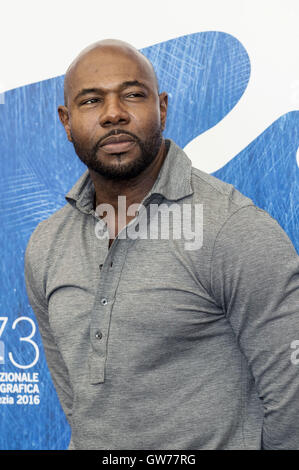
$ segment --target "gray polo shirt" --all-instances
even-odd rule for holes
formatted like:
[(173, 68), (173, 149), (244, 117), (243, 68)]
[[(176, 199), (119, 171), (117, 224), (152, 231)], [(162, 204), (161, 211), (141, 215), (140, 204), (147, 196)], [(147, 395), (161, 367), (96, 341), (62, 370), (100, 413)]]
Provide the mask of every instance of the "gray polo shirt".
[[(189, 158), (173, 141), (168, 141), (168, 153), (155, 183), (140, 205), (140, 212), (120, 233), (109, 248), (93, 206), (94, 188), (87, 170), (66, 196), (67, 204), (48, 219), (40, 223), (32, 235), (26, 251), (25, 264), (27, 292), (38, 323), (50, 372), (60, 400), (72, 429), (72, 442), (75, 449), (257, 449), (264, 448), (299, 449), (299, 368), (294, 341), (299, 340), (299, 261), (292, 243), (276, 221), (233, 187), (193, 167)], [(145, 214), (148, 227), (152, 220), (169, 221), (166, 236), (158, 229), (153, 237), (136, 235)], [(178, 217), (171, 218), (171, 207), (179, 208), (182, 218), (181, 235), (177, 229)], [(190, 231), (183, 228), (190, 222)]]

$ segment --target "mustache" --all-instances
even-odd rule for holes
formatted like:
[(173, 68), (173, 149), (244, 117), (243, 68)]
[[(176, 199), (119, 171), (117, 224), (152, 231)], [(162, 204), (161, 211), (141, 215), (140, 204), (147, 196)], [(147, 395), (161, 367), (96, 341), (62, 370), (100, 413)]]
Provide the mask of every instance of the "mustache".
[(123, 134), (128, 135), (134, 139), (137, 143), (140, 143), (140, 139), (134, 134), (128, 131), (123, 130), (119, 129), (116, 129), (112, 130), (103, 136), (99, 139), (95, 146), (95, 150), (97, 151), (101, 145), (103, 141), (107, 138), (111, 136), (115, 136), (120, 134), (125, 135)]

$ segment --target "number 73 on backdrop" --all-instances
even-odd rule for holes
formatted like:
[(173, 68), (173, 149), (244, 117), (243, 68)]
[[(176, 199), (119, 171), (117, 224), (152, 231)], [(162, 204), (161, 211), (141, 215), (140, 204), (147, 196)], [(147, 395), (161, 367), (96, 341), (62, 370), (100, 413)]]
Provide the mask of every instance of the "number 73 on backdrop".
[[(25, 316), (21, 316), (14, 320), (11, 326), (9, 326), (8, 321), (8, 317), (0, 317), (0, 364), (5, 364), (6, 355), (5, 346), (5, 342), (3, 339), (8, 328), (11, 328), (11, 330), (15, 330), (18, 335), (19, 342), (24, 342), (28, 344), (28, 348), (33, 348), (34, 354), (34, 359), (30, 363), (26, 364), (22, 364), (18, 363), (14, 357), (12, 352), (10, 351), (7, 352), (8, 356), (8, 360), (16, 367), (22, 369), (28, 369), (34, 366), (38, 362), (39, 356), (39, 347), (32, 338), (35, 336), (36, 331), (36, 327), (34, 321), (30, 318)], [(22, 323), (28, 322), (30, 326), (29, 334), (25, 336), (21, 336), (18, 332)]]

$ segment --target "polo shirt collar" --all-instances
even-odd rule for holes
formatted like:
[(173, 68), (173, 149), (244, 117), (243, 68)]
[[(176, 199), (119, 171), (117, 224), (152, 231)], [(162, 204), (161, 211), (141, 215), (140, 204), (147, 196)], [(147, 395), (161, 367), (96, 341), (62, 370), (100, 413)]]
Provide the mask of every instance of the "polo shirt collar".
[[(159, 194), (169, 200), (176, 201), (180, 199), (193, 194), (191, 183), (191, 175), (192, 163), (183, 150), (179, 147), (170, 139), (165, 139), (166, 144), (169, 148), (166, 156), (157, 178), (153, 186), (147, 195), (146, 198), (154, 194)], [(95, 190), (94, 186), (89, 174), (89, 169), (85, 172), (66, 195), (65, 198), (70, 204), (74, 205), (80, 210), (86, 213), (91, 213), (93, 210)]]

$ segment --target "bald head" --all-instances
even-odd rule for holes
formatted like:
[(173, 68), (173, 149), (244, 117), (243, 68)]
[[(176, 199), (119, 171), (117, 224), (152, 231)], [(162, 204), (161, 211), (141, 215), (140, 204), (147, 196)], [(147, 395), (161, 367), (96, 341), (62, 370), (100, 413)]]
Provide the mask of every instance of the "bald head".
[(164, 155), (164, 143), (162, 133), (165, 127), (167, 113), (168, 97), (166, 92), (159, 93), (156, 75), (151, 62), (139, 51), (131, 45), (119, 40), (104, 40), (94, 44), (83, 50), (69, 66), (65, 76), (65, 104), (58, 107), (59, 118), (65, 129), (68, 139), (74, 146), (75, 151), (84, 164), (99, 177), (109, 180), (125, 181), (136, 177), (155, 164), (155, 159)]
[(159, 89), (157, 77), (153, 66), (149, 59), (137, 49), (128, 43), (120, 40), (112, 39), (106, 39), (94, 43), (82, 50), (69, 66), (65, 74), (64, 85), (64, 99), (65, 105), (67, 107), (70, 90), (72, 86), (72, 81), (77, 72), (89, 63), (98, 59), (98, 66), (101, 67), (101, 53), (105, 53), (110, 55), (112, 60), (118, 61), (120, 56), (123, 56), (128, 58), (135, 62), (139, 66), (152, 82), (158, 93)]

